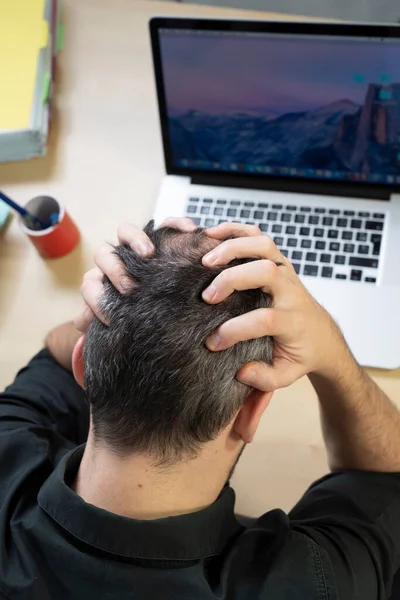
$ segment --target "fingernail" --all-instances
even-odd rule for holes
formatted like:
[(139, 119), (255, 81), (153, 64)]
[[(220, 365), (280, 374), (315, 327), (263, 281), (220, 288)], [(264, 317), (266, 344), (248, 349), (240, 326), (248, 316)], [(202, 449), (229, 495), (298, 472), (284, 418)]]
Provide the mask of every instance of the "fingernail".
[(214, 251), (212, 251), (210, 252), (204, 256), (204, 260), (207, 264), (212, 265), (216, 264), (218, 262), (218, 258), (219, 258), (218, 252)]
[(138, 251), (141, 256), (146, 257), (150, 256), (153, 252), (154, 248), (152, 244), (144, 242), (140, 242), (138, 246)]
[(217, 290), (215, 286), (212, 283), (203, 293), (202, 295), (203, 299), (207, 301), (211, 301), (215, 298), (217, 294)]
[(128, 277), (123, 277), (120, 281), (120, 285), (122, 293), (129, 291), (135, 287), (136, 287), (136, 282), (130, 278)]
[(221, 344), (221, 338), (219, 334), (215, 333), (214, 332), (207, 340), (207, 347), (211, 350), (216, 350)]
[(246, 370), (244, 375), (240, 377), (240, 381), (245, 384), (250, 385), (254, 383), (256, 377), (256, 373), (254, 369), (249, 369), (247, 370)]

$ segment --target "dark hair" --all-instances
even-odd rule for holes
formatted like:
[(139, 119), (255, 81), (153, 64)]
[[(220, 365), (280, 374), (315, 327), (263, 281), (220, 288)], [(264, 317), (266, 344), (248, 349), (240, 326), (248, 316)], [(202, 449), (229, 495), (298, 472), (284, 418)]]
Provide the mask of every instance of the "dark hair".
[[(186, 455), (195, 456), (202, 444), (215, 438), (239, 410), (250, 389), (234, 379), (241, 366), (253, 360), (272, 363), (272, 339), (267, 337), (238, 344), (222, 352), (210, 352), (205, 345), (205, 339), (225, 321), (254, 309), (271, 306), (270, 296), (258, 290), (235, 292), (225, 301), (217, 305), (209, 305), (202, 300), (201, 293), (225, 267), (211, 269), (203, 267), (201, 258), (217, 244), (200, 229), (189, 234), (165, 227), (155, 230), (151, 221), (144, 230), (155, 245), (155, 255), (144, 259), (124, 245), (117, 246), (114, 251), (125, 265), (126, 274), (138, 283), (131, 291), (121, 296), (105, 277), (105, 289), (101, 305), (109, 320), (108, 327), (95, 318), (87, 333), (84, 351), (85, 387), (91, 405), (95, 440), (105, 443), (120, 455), (136, 452), (150, 454), (160, 463), (178, 460)], [(234, 261), (230, 266), (246, 261)]]

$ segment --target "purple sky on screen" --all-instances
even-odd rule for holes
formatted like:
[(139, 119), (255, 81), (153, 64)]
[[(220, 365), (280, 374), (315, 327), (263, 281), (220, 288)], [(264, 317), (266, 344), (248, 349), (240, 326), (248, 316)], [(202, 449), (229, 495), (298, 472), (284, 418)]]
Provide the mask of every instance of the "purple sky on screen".
[[(362, 105), (369, 82), (382, 85), (382, 76), (390, 76), (392, 82), (400, 83), (400, 43), (384, 43), (376, 41), (335, 41), (327, 39), (302, 39), (292, 40), (276, 37), (221, 36), (162, 32), (160, 36), (167, 103), (170, 115), (178, 114), (193, 109), (214, 113), (244, 112), (275, 116), (282, 113), (314, 109), (342, 99), (348, 99)], [(358, 76), (364, 76), (365, 83), (354, 80)]]

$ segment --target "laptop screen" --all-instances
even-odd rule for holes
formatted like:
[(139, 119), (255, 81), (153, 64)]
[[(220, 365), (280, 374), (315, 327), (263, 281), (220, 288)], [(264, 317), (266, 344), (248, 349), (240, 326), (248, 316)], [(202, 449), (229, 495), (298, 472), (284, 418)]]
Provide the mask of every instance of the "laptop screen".
[(309, 179), (369, 182), (392, 185), (400, 183), (400, 39), (296, 35), (269, 33), (160, 28), (159, 38), (171, 160), (175, 168), (203, 171), (247, 173)]

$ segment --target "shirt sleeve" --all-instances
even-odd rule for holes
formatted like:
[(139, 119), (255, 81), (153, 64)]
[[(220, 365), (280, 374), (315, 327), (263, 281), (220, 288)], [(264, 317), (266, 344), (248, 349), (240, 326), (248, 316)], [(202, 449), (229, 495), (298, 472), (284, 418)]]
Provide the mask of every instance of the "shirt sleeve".
[(332, 575), (339, 599), (386, 600), (391, 597), (394, 578), (400, 566), (400, 474), (390, 474), (354, 471), (332, 474), (313, 484), (289, 515), (292, 529), (308, 536), (318, 545), (327, 567), (327, 572)]
[(56, 362), (48, 350), (44, 349), (35, 356), (17, 375), (14, 381), (0, 396), (0, 436), (4, 433), (34, 425), (56, 432), (69, 441), (75, 444), (80, 444), (86, 441), (89, 424), (89, 408), (83, 391), (77, 383), (71, 373), (67, 371)]

